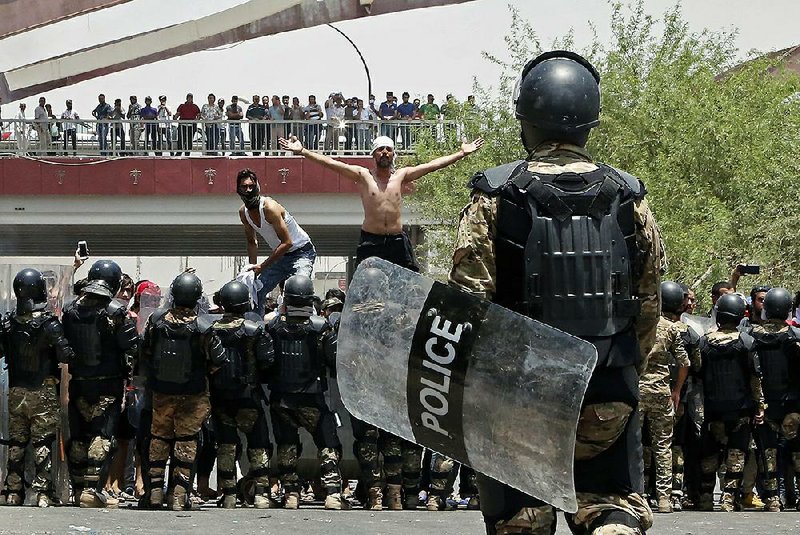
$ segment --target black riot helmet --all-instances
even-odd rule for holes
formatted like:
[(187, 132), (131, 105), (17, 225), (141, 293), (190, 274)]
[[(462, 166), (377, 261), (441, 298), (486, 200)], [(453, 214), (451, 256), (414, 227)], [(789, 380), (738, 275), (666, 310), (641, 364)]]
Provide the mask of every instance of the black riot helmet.
[(107, 283), (111, 291), (111, 296), (116, 295), (120, 288), (122, 276), (122, 271), (118, 264), (111, 260), (96, 260), (88, 272), (87, 278), (88, 282), (101, 280)]
[(715, 306), (716, 314), (716, 321), (719, 326), (737, 326), (744, 317), (746, 308), (746, 302), (740, 295), (734, 294), (725, 294), (718, 299)]
[(772, 288), (765, 294), (763, 305), (763, 312), (767, 319), (774, 319), (783, 320), (787, 319), (792, 309), (793, 301), (792, 296), (788, 290), (784, 288)]
[[(599, 75), (595, 68), (583, 57), (573, 52), (557, 50), (544, 53), (528, 62), (524, 68), (514, 93), (515, 115), (522, 123), (524, 140), (527, 148), (532, 149), (537, 144), (550, 138), (556, 140), (581, 140), (583, 145), (589, 130), (599, 125), (600, 102)], [(527, 138), (536, 137), (535, 141)]]
[(308, 306), (312, 305), (315, 298), (313, 282), (308, 276), (302, 275), (295, 275), (286, 280), (284, 287), (284, 304), (290, 306)]
[(234, 280), (227, 283), (219, 290), (219, 305), (223, 308), (226, 313), (242, 314), (252, 310), (249, 288), (243, 283)]
[(47, 302), (46, 288), (46, 284), (42, 273), (35, 269), (31, 268), (27, 268), (18, 272), (13, 281), (13, 290), (18, 302), (25, 300), (29, 301), (35, 304)]
[(665, 281), (661, 283), (661, 311), (674, 314), (679, 314), (683, 308), (684, 298), (686, 294), (683, 289), (678, 283), (671, 281)]
[[(247, 209), (254, 209), (259, 206), (260, 198), (260, 188), (257, 176), (253, 170), (246, 168), (238, 172), (236, 182), (237, 192)], [(242, 186), (242, 182), (247, 179), (254, 181), (254, 186), (249, 190)]]
[(197, 304), (202, 295), (203, 290), (201, 281), (197, 276), (191, 273), (182, 273), (173, 280), (171, 287), (171, 293), (173, 298), (173, 302), (175, 306), (190, 308), (194, 308)]

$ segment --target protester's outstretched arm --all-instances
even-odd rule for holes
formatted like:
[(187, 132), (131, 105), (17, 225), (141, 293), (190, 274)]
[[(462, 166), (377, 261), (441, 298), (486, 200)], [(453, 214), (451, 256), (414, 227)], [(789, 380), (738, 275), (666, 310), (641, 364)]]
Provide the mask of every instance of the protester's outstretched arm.
[(448, 166), (458, 161), (481, 148), (484, 142), (483, 138), (478, 138), (471, 143), (463, 143), (460, 150), (455, 153), (435, 159), (427, 163), (406, 169), (403, 181), (410, 182), (418, 179), (427, 174), (438, 170)]
[(294, 154), (303, 156), (310, 160), (320, 164), (334, 171), (340, 175), (356, 182), (362, 182), (364, 168), (344, 163), (329, 156), (306, 149), (296, 136), (291, 136), (288, 140), (282, 137), (278, 139), (281, 149), (290, 151)]

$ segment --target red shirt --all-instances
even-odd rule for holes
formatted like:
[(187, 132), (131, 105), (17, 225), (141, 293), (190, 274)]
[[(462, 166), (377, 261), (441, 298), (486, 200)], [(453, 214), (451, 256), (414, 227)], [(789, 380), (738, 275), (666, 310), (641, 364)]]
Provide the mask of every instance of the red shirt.
[(184, 103), (178, 106), (177, 112), (179, 119), (184, 120), (192, 120), (197, 119), (198, 115), (200, 114), (200, 110), (198, 106), (192, 102), (191, 104), (187, 103)]

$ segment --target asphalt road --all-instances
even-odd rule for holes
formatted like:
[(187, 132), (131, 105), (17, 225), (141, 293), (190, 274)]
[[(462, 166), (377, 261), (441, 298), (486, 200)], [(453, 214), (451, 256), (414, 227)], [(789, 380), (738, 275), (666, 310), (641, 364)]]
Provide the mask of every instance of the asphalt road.
[[(40, 510), (29, 507), (3, 507), (0, 511), (0, 534), (69, 534), (73, 535), (163, 533), (212, 535), (261, 533), (265, 534), (320, 535), (369, 534), (398, 535), (404, 534), (479, 535), (484, 534), (480, 512), (458, 511), (433, 513), (425, 511), (380, 512), (374, 513), (362, 510), (331, 512), (313, 506), (299, 511), (240, 509), (234, 511), (209, 508), (191, 512), (143, 511), (132, 509), (106, 510), (92, 510), (64, 507)], [(654, 528), (647, 532), (651, 535), (795, 535), (800, 533), (800, 512), (769, 513), (755, 512), (729, 513), (705, 513), (685, 512), (657, 516)], [(561, 520), (557, 535), (568, 535), (569, 531)]]

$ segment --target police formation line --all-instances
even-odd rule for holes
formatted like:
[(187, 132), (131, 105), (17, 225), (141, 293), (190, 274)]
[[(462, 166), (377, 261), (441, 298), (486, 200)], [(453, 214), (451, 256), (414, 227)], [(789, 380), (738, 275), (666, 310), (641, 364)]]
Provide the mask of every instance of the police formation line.
[[(63, 308), (61, 319), (48, 310), (47, 287), (40, 271), (24, 268), (12, 282), (18, 305), (4, 317), (0, 338), (9, 376), (8, 472), (2, 499), (8, 505), (22, 505), (25, 498), (25, 450), (32, 446), (36, 475), (29, 483), (40, 507), (57, 504), (51, 474), (51, 449), (60, 425), (59, 364), (69, 369), (69, 437), (65, 446), (74, 503), (83, 507), (115, 507), (118, 501), (104, 490), (117, 440), (115, 435), (121, 415), (123, 389), (131, 380), (146, 392), (136, 445), (144, 477), (144, 493), (138, 505), (160, 509), (165, 503), (174, 510), (189, 508), (200, 430), (210, 413), (216, 432), (219, 505), (228, 509), (237, 505), (236, 463), (240, 432), (246, 435), (250, 490), (247, 500), (257, 508), (299, 507), (301, 484), (297, 471), (300, 444), (298, 429), (307, 429), (317, 447), (326, 509), (348, 509), (351, 497), (343, 495), (339, 463), (342, 452), (335, 419), (323, 396), (326, 389), (326, 370), (333, 370), (337, 335), (336, 313), (327, 320), (314, 314), (314, 289), (310, 277), (296, 274), (285, 282), (282, 310), (267, 325), (252, 309), (249, 287), (234, 280), (221, 287), (216, 299), (224, 312), (219, 320), (196, 312), (202, 293), (201, 281), (192, 273), (183, 273), (172, 282), (169, 305), (152, 312), (140, 337), (126, 307), (114, 298), (120, 287), (121, 270), (113, 260), (99, 260), (93, 264), (78, 297)], [(369, 509), (417, 507), (422, 448), (388, 437), (382, 441), (383, 466), (379, 465), (378, 430), (354, 420), (358, 459), (364, 471), (365, 503)], [(275, 441), (274, 456), (266, 418), (270, 417)]]
[(687, 507), (705, 511), (713, 510), (712, 495), (720, 465), (726, 470), (719, 480), (722, 491), (719, 507), (724, 511), (740, 510), (745, 506), (762, 506), (766, 511), (778, 512), (788, 506), (800, 509), (796, 494), (800, 484), (800, 332), (792, 320), (793, 296), (784, 288), (756, 287), (750, 307), (742, 294), (732, 293), (718, 296), (709, 317), (684, 316), (686, 323), (680, 321), (680, 316), (687, 311), (688, 289), (674, 282), (662, 282), (662, 314), (658, 326), (656, 345), (649, 355), (640, 380), (641, 399), (639, 409), (645, 432), (645, 474), (654, 476), (647, 485), (659, 512), (669, 512)]

